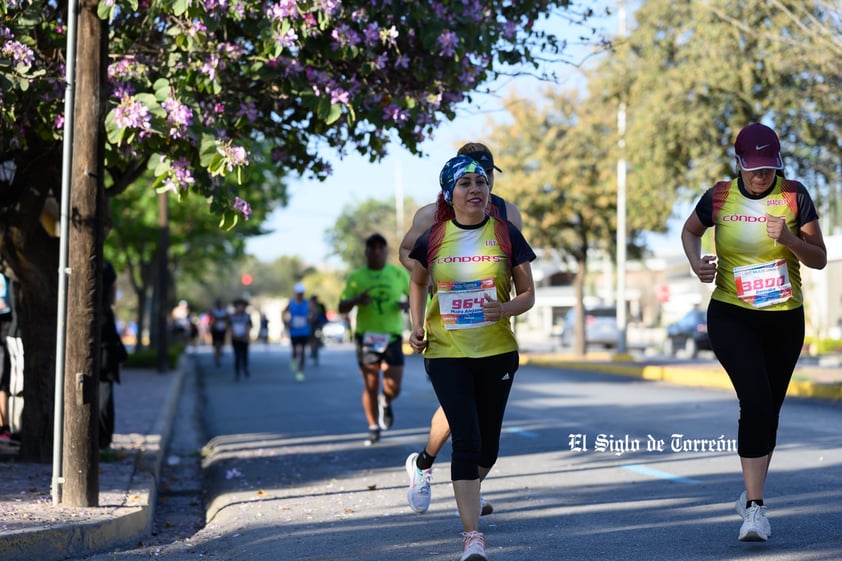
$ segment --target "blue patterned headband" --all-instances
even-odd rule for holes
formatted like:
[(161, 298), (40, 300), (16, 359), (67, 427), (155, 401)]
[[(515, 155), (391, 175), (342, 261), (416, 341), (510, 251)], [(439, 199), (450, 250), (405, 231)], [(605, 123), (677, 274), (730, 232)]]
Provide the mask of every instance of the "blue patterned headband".
[(445, 200), (448, 204), (452, 204), (452, 197), (453, 191), (459, 179), (467, 173), (476, 173), (487, 179), (487, 175), (481, 164), (472, 158), (466, 155), (459, 155), (446, 162), (440, 174), (440, 184), (443, 194)]

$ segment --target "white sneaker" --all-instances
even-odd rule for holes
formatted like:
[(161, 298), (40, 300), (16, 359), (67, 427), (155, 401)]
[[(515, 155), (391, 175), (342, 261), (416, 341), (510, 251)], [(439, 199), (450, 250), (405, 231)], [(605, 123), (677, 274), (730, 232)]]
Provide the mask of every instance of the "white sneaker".
[(735, 509), (738, 515), (744, 520), (746, 516), (746, 502), (747, 500), (746, 495), (746, 491), (743, 491), (738, 498), (735, 503)]
[(367, 446), (371, 446), (377, 443), (380, 439), (380, 428), (370, 428), (368, 432), (368, 437), (364, 443)]
[(407, 494), (408, 503), (411, 509), (417, 513), (423, 513), (428, 510), (431, 502), (431, 486), (432, 468), (424, 470), (419, 469), (416, 463), (419, 453), (412, 453), (407, 458), (405, 464), (405, 468), (409, 477), (409, 486)]
[[(745, 521), (747, 509), (746, 508), (747, 496), (746, 491), (743, 491), (736, 501), (735, 504), (735, 509), (738, 514)], [(772, 533), (770, 524), (767, 517), (763, 516), (763, 521), (765, 522), (765, 526), (767, 537), (771, 537)]]
[(378, 394), (378, 423), (381, 430), (388, 430), (393, 425), (394, 419), (392, 408), (390, 403), (386, 401), (386, 396), (383, 394)]
[(463, 553), (459, 561), (487, 561), (487, 556), (485, 552), (485, 548), (486, 544), (484, 535), (481, 532), (475, 531), (463, 533), (464, 538), (463, 545)]
[(487, 501), (484, 497), (480, 496), (480, 515), (485, 516), (493, 513), (493, 507), (491, 503)]
[(770, 524), (766, 516), (766, 507), (757, 505), (753, 501), (751, 505), (746, 511), (746, 516), (741, 527), (739, 535), (739, 541), (766, 541), (769, 537), (771, 530)]

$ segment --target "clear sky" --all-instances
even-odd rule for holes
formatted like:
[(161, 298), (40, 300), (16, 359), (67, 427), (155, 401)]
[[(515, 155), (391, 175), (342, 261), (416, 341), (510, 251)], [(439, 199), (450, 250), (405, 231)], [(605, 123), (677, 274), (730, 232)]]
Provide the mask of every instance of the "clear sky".
[[(488, 116), (505, 115), (501, 100), (512, 87), (521, 95), (539, 90), (542, 83), (530, 76), (512, 79), (498, 97), (474, 95), (474, 105), (463, 107), (456, 119), (438, 128), (434, 138), (420, 145), (426, 157), (414, 156), (396, 142), (392, 144), (388, 158), (373, 164), (356, 155), (333, 161), (334, 174), (324, 182), (289, 179), (290, 201), (287, 207), (277, 209), (264, 225), (274, 233), (249, 239), (246, 251), (263, 261), (271, 261), (283, 255), (299, 255), (305, 263), (316, 265), (326, 262), (330, 249), (324, 241), (324, 230), (331, 228), (345, 207), (367, 199), (390, 199), (401, 189), (404, 197), (411, 197), (420, 204), (434, 201), (438, 191), (438, 175), (442, 165), (455, 154), (459, 146), (468, 141), (488, 141)], [(546, 28), (571, 39), (588, 30), (580, 28), (571, 29), (561, 18), (552, 18)], [(569, 84), (571, 80), (581, 80), (581, 76), (573, 66), (559, 64), (556, 70)], [(618, 25), (615, 18), (604, 18), (591, 23), (613, 35)], [(506, 186), (504, 172), (494, 183), (504, 197)], [(570, 59), (577, 60), (586, 57), (587, 49), (571, 50)], [(480, 113), (474, 109), (477, 101), (482, 103), (484, 112)], [(616, 1), (600, 1), (605, 5), (615, 5)], [(412, 216), (406, 216), (407, 228)]]
[[(334, 174), (324, 182), (293, 179), (290, 183), (290, 206), (277, 209), (265, 225), (275, 233), (250, 239), (247, 244), (247, 251), (264, 261), (270, 261), (282, 255), (298, 255), (308, 264), (324, 263), (330, 250), (324, 241), (324, 231), (332, 227), (345, 207), (367, 199), (390, 199), (402, 189), (404, 197), (411, 197), (420, 204), (432, 202), (438, 193), (438, 174), (445, 161), (454, 155), (459, 146), (468, 140), (483, 140), (483, 117), (473, 116), (458, 119), (439, 130), (434, 140), (425, 142), (422, 147), (430, 156), (424, 157), (415, 156), (397, 144), (393, 144), (388, 158), (373, 164), (356, 154), (333, 162)], [(405, 222), (407, 229), (412, 217), (406, 215)]]

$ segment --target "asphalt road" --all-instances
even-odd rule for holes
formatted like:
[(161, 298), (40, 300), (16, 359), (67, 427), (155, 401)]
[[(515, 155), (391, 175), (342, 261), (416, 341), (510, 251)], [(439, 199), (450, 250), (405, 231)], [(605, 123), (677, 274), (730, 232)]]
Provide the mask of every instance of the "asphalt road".
[[(482, 519), (490, 561), (621, 560), (647, 561), (760, 559), (777, 561), (842, 560), (842, 406), (790, 399), (784, 407), (778, 445), (767, 485), (767, 503), (774, 536), (765, 544), (737, 542), (740, 521), (732, 506), (742, 487), (735, 447), (737, 404), (731, 391), (688, 388), (607, 375), (525, 366), (518, 372), (506, 416), (500, 460), (483, 486), (483, 495), (494, 504), (495, 513)], [(309, 366), (305, 383), (296, 383), (289, 367), (289, 349), (254, 345), (251, 378), (236, 383), (228, 365), (215, 369), (210, 354), (199, 354), (197, 381), (184, 387), (197, 395), (184, 401), (201, 412), (195, 430), (205, 444), (204, 485), (208, 523), (194, 534), (174, 536), (170, 543), (88, 557), (96, 561), (158, 557), (176, 561), (201, 559), (242, 560), (454, 561), (461, 554), (460, 526), (449, 482), (449, 446), (440, 455), (434, 471), (433, 504), (428, 514), (416, 515), (406, 507), (405, 457), (422, 447), (436, 402), (419, 356), (408, 356), (403, 395), (394, 404), (396, 424), (375, 447), (363, 447), (367, 427), (360, 406), (361, 383), (350, 346), (328, 347), (319, 366)]]

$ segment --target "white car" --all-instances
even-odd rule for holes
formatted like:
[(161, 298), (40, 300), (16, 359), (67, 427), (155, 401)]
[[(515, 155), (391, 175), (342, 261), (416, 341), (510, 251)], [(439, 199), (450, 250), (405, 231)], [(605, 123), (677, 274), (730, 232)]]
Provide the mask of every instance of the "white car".
[(348, 338), (348, 330), (346, 324), (341, 321), (330, 321), (323, 326), (321, 330), (322, 332), (322, 336), (325, 341), (329, 341), (339, 343), (346, 341)]
[[(619, 331), (616, 318), (616, 307), (593, 307), (585, 310), (585, 332), (586, 346), (592, 344), (611, 348), (616, 347), (619, 339)], [(575, 308), (571, 308), (565, 316), (563, 330), (561, 334), (562, 346), (569, 347), (573, 345), (575, 337)]]

